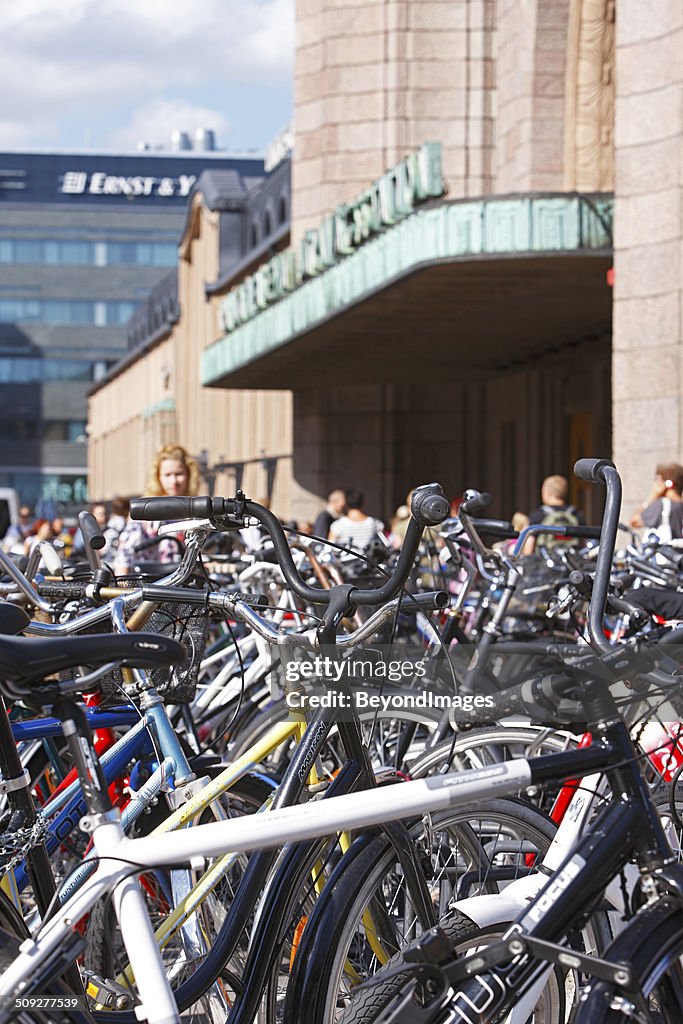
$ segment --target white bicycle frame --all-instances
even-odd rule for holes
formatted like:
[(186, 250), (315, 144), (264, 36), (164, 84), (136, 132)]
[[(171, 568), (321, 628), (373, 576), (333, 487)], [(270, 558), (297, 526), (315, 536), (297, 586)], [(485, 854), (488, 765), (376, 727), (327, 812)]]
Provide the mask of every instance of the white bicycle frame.
[(12, 1010), (15, 999), (25, 994), (36, 971), (71, 936), (81, 918), (89, 912), (98, 899), (111, 892), (123, 942), (136, 982), (140, 1003), (135, 1015), (151, 1024), (181, 1024), (174, 998), (168, 983), (140, 887), (131, 873), (131, 867), (142, 870), (184, 863), (201, 868), (205, 858), (278, 846), (464, 805), (473, 799), (514, 794), (532, 784), (529, 760), (521, 759), (484, 768), (403, 783), (394, 787), (378, 789), (287, 807), (257, 815), (206, 824), (156, 837), (129, 839), (124, 835), (117, 812), (111, 812), (100, 821), (83, 819), (83, 824), (92, 826), (93, 847), (99, 864), (96, 872), (36, 934), (22, 943), (18, 958), (0, 977), (0, 1010)]
[[(571, 800), (550, 845), (537, 870), (511, 882), (499, 893), (476, 896), (454, 902), (451, 908), (463, 914), (480, 927), (508, 926), (522, 914), (531, 900), (536, 897), (572, 849), (583, 832), (604, 783), (602, 774), (598, 773), (583, 778)], [(525, 1024), (535, 1007), (553, 969), (549, 964), (505, 1018), (505, 1024)], [(615, 910), (623, 910), (623, 898), (618, 880), (612, 880), (604, 894)], [(638, 870), (629, 864), (633, 872), (637, 876)]]
[[(522, 914), (531, 900), (536, 897), (573, 849), (584, 830), (596, 804), (606, 787), (604, 776), (598, 773), (583, 778), (569, 804), (550, 845), (536, 871), (511, 882), (500, 893), (480, 895), (454, 902), (451, 908), (465, 915), (482, 928), (500, 925), (507, 926)], [(506, 1024), (525, 1024), (537, 1003), (541, 993), (553, 968), (549, 966), (521, 998), (505, 1019)], [(619, 879), (613, 878), (605, 889), (605, 900), (616, 913), (615, 922), (620, 922), (625, 910), (622, 887)], [(624, 870), (627, 892), (631, 891), (639, 876), (638, 867), (629, 863)]]

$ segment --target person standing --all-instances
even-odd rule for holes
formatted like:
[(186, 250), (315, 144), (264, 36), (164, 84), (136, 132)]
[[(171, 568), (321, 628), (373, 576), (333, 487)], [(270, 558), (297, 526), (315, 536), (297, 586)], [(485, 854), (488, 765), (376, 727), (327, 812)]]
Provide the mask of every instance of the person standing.
[(313, 535), (318, 537), (327, 538), (331, 527), (332, 523), (339, 519), (346, 511), (346, 493), (340, 489), (336, 489), (328, 494), (327, 503), (324, 509), (320, 512), (315, 520), (312, 531)]
[(22, 505), (19, 510), (19, 518), (17, 522), (9, 526), (2, 542), (2, 546), (5, 551), (23, 554), (25, 542), (31, 532), (34, 522), (34, 518), (31, 508), (27, 505)]
[(524, 547), (524, 554), (531, 554), (535, 549), (536, 543), (542, 544), (550, 549), (558, 543), (567, 543), (560, 539), (553, 538), (552, 531), (552, 526), (570, 526), (585, 525), (585, 519), (581, 511), (574, 506), (568, 503), (569, 489), (569, 481), (562, 475), (553, 475), (544, 479), (541, 488), (541, 505), (530, 514), (528, 522), (532, 525), (544, 524), (549, 526), (549, 533), (528, 537)]
[(683, 466), (677, 463), (668, 463), (656, 465), (654, 483), (647, 498), (631, 518), (630, 525), (636, 529), (644, 527), (655, 533), (660, 541), (664, 543), (683, 537)]
[(330, 525), (328, 540), (363, 553), (384, 529), (384, 525), (377, 517), (368, 516), (363, 510), (364, 496), (358, 489), (347, 489), (345, 493), (346, 501), (346, 513)]
[[(157, 496), (196, 495), (199, 488), (199, 472), (197, 464), (182, 445), (170, 444), (164, 446), (157, 452), (150, 469), (145, 496)], [(136, 548), (146, 540), (157, 536), (160, 523), (143, 523), (130, 520), (120, 536), (114, 564), (115, 575), (127, 575), (137, 561), (152, 560), (163, 563), (175, 561), (178, 556), (178, 546), (170, 539), (163, 539), (151, 549), (137, 553)]]

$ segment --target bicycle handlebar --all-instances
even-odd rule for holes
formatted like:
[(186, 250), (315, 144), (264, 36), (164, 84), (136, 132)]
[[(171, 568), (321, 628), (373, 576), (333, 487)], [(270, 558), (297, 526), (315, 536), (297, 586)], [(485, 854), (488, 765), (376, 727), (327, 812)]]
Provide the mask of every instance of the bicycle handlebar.
[[(214, 521), (229, 516), (241, 521), (246, 516), (253, 517), (264, 526), (270, 535), (278, 562), (288, 585), (302, 600), (316, 604), (329, 604), (333, 591), (311, 587), (301, 577), (296, 567), (282, 527), (276, 516), (263, 506), (240, 496), (233, 499), (198, 497), (161, 497), (132, 499), (130, 508), (131, 518), (138, 520), (155, 521), (159, 519), (208, 518)], [(449, 504), (440, 484), (434, 483), (416, 487), (411, 503), (412, 514), (394, 571), (389, 579), (380, 587), (369, 589), (354, 588), (349, 595), (349, 602), (352, 606), (380, 604), (393, 598), (405, 584), (417, 554), (422, 533), (425, 527), (436, 525), (448, 518)]]
[(493, 498), (488, 492), (480, 492), (474, 489), (467, 489), (464, 493), (464, 499), (459, 508), (458, 512), (464, 512), (467, 516), (471, 516), (479, 512), (483, 511), (491, 505)]
[[(428, 594), (410, 595), (399, 597), (385, 603), (374, 612), (364, 623), (351, 633), (336, 636), (335, 643), (342, 650), (351, 649), (367, 638), (374, 635), (383, 623), (387, 621), (396, 613), (397, 609), (407, 611), (415, 611), (415, 601), (421, 611), (439, 610), (448, 602), (448, 596), (443, 591)], [(283, 636), (273, 624), (261, 616), (238, 595), (220, 595), (215, 593), (209, 595), (209, 604), (234, 614), (268, 642), (278, 644)]]
[(597, 649), (608, 652), (611, 646), (604, 635), (603, 623), (611, 575), (612, 564), (619, 524), (622, 491), (621, 480), (613, 463), (606, 459), (582, 459), (577, 461), (574, 467), (575, 474), (579, 479), (602, 484), (606, 487), (606, 497), (601, 534), (601, 541), (597, 556), (592, 596), (588, 611), (588, 629), (592, 643)]
[[(539, 674), (495, 695), (487, 697), (488, 704), (484, 707), (473, 707), (469, 709), (457, 709), (453, 714), (457, 724), (475, 726), (489, 724), (494, 721), (517, 714), (527, 715), (537, 722), (558, 724), (582, 721), (585, 713), (581, 699), (578, 680), (569, 671)], [(681, 686), (680, 666), (655, 644), (648, 652), (652, 659), (658, 661), (658, 667), (641, 666), (637, 674), (642, 683), (670, 691)], [(609, 678), (609, 685), (617, 684), (627, 672), (627, 668), (611, 673), (606, 660), (603, 670), (598, 673)], [(609, 651), (610, 659), (623, 658), (625, 649), (611, 647)], [(660, 645), (665, 648), (667, 643), (676, 644), (676, 639), (670, 636)], [(593, 667), (600, 670), (600, 660), (593, 659)], [(632, 670), (638, 664), (636, 659), (630, 666)], [(588, 664), (581, 669), (584, 673), (588, 671)], [(637, 655), (631, 651), (634, 660)]]
[(85, 555), (92, 571), (95, 573), (99, 570), (101, 565), (99, 551), (105, 547), (106, 541), (94, 516), (91, 512), (85, 511), (81, 511), (78, 516), (79, 527), (83, 538)]
[(546, 525), (542, 524), (532, 524), (524, 528), (520, 533), (513, 552), (516, 556), (521, 551), (528, 536), (539, 534), (550, 534), (554, 536), (569, 537), (580, 539), (587, 539), (600, 540), (602, 528), (598, 526), (561, 524), (555, 525)]
[(100, 550), (105, 546), (106, 541), (94, 516), (91, 512), (85, 511), (81, 511), (78, 516), (78, 521), (86, 550), (89, 548), (96, 551)]
[(611, 470), (616, 471), (614, 464), (611, 460), (607, 459), (593, 458), (584, 458), (577, 461), (574, 466), (574, 473), (576, 477), (586, 482), (592, 483), (596, 483), (605, 485), (607, 482), (606, 471)]
[(214, 498), (207, 496), (196, 497), (184, 496), (135, 497), (130, 503), (130, 515), (132, 519), (140, 521), (179, 520), (190, 518), (209, 519), (219, 516), (233, 515), (237, 514), (237, 503), (234, 499)]
[(501, 520), (473, 518), (472, 523), (479, 535), (483, 534), (503, 540), (510, 539), (517, 539), (519, 535), (518, 531), (514, 528), (510, 522)]

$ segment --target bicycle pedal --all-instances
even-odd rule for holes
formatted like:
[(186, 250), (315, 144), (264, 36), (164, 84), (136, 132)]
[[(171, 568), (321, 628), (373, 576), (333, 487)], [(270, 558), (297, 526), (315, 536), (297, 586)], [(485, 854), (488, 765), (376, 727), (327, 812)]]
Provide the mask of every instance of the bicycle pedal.
[(131, 1008), (134, 1001), (131, 992), (111, 979), (105, 979), (95, 974), (89, 974), (86, 986), (86, 993), (88, 997), (95, 1001), (97, 1009), (124, 1010)]

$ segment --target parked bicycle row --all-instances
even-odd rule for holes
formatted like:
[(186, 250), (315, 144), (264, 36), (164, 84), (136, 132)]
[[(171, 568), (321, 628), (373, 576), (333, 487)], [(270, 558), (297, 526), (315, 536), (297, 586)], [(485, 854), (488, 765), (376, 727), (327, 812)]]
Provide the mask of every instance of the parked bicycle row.
[[(0, 553), (0, 757), (2, 814), (0, 917), (0, 1019), (132, 1022), (381, 1022), (512, 1021), (681, 1020), (683, 1003), (679, 777), (683, 771), (681, 676), (683, 589), (681, 551), (665, 542), (620, 530), (621, 488), (618, 472), (607, 460), (581, 460), (575, 473), (606, 491), (603, 523), (539, 522), (522, 529), (486, 517), (489, 496), (468, 490), (456, 515), (438, 483), (415, 488), (401, 546), (359, 553), (340, 541), (285, 529), (270, 510), (239, 492), (231, 498), (161, 494), (131, 501), (133, 523), (155, 523), (153, 540), (176, 552), (175, 562), (130, 561), (124, 574), (100, 554), (107, 541), (90, 512), (79, 517), (86, 561), (66, 560), (48, 540), (36, 542), (27, 558)], [(250, 551), (236, 553), (229, 539), (251, 529), (258, 536)]]

